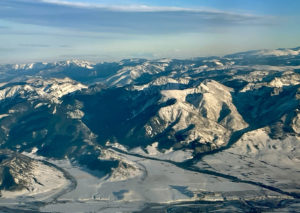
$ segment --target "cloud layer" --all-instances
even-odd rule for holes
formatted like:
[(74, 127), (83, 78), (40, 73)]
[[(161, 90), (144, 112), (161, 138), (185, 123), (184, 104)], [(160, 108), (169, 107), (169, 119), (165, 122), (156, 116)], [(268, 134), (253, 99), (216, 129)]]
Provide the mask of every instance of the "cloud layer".
[(169, 7), (124, 6), (104, 6), (92, 4), (75, 3), (53, 0), (33, 1), (35, 0), (0, 0), (0, 19), (19, 23), (43, 26), (63, 28), (82, 31), (95, 32), (147, 34), (189, 32), (199, 32), (235, 26), (248, 25), (253, 25), (270, 24), (270, 18), (260, 16), (230, 13), (219, 11), (214, 11)]
[[(234, 10), (240, 12), (233, 12), (232, 4), (237, 0), (226, 0), (226, 6), (204, 4), (218, 1), (225, 5), (224, 0), (182, 1), (176, 1), (182, 7), (173, 7), (173, 0), (168, 0), (161, 2), (157, 0), (0, 0), (0, 63), (23, 63), (39, 61), (48, 61), (63, 60), (71, 58), (84, 59), (96, 61), (101, 60), (118, 60), (124, 58), (138, 57), (157, 58), (185, 58), (212, 55), (222, 55), (252, 49), (288, 47), (299, 46), (299, 39), (298, 21), (290, 16), (284, 16), (279, 23), (278, 14), (268, 13), (269, 4), (260, 11), (243, 4), (243, 8), (237, 7)], [(152, 5), (172, 5), (170, 6), (153, 6), (137, 5), (140, 1)], [(244, 0), (250, 5), (254, 4), (252, 0)], [(247, 14), (244, 10), (251, 10), (253, 14)], [(270, 14), (276, 16), (256, 15), (254, 14)], [(134, 1), (135, 5), (127, 5)], [(112, 2), (119, 2), (113, 6)]]

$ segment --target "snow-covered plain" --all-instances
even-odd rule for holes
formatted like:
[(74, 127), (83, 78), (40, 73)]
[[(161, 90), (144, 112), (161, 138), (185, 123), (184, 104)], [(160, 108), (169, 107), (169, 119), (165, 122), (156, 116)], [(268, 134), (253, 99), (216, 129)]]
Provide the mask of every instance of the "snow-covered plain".
[[(32, 185), (34, 191), (28, 192), (8, 193), (4, 192), (0, 202), (0, 206), (12, 207), (23, 203), (30, 207), (34, 206), (34, 202), (39, 201), (44, 202), (36, 208), (43, 212), (128, 212), (141, 211), (150, 205), (172, 205), (189, 202), (197, 202), (201, 201), (214, 202), (257, 201), (271, 199), (280, 200), (291, 199), (292, 197), (250, 184), (233, 181), (229, 179), (182, 168), (174, 163), (158, 159), (153, 159), (149, 157), (151, 153), (144, 153), (145, 157), (141, 155), (133, 153), (127, 153), (125, 148), (122, 152), (109, 148), (103, 152), (105, 153), (103, 158), (117, 158), (126, 162), (136, 168), (130, 177), (123, 177), (123, 170), (117, 169), (110, 175), (104, 175), (104, 173), (93, 171), (82, 167), (76, 166), (68, 160), (54, 160), (48, 159), (49, 162), (61, 170), (60, 171), (45, 165), (37, 163), (36, 167), (37, 171), (33, 173), (40, 183), (47, 185), (46, 189), (41, 186)], [(207, 168), (209, 163), (210, 169), (221, 170), (225, 175), (228, 168), (231, 172), (237, 170), (229, 175), (238, 176), (242, 175), (243, 180), (246, 176), (238, 169), (243, 169), (244, 172), (251, 167), (251, 171), (255, 171), (251, 165), (241, 164), (250, 161), (233, 161), (237, 159), (230, 155), (226, 158), (226, 152), (221, 152), (222, 158), (212, 158), (206, 157), (203, 162), (196, 166), (203, 168)], [(275, 168), (276, 166), (264, 163), (264, 168), (257, 167), (259, 169), (269, 169), (268, 174), (277, 174), (274, 178), (280, 181), (280, 171)], [(250, 180), (257, 181), (261, 181), (270, 184), (268, 176), (265, 181), (261, 176), (263, 171), (259, 170), (256, 175), (249, 171)], [(287, 158), (282, 152), (279, 159), (283, 163), (275, 162), (273, 164), (289, 166), (295, 166), (293, 163), (281, 160)], [(290, 137), (285, 142), (285, 148), (289, 149), (296, 145)], [(76, 184), (70, 189), (70, 181), (64, 177), (65, 172), (75, 180)], [(241, 141), (245, 140), (249, 141), (257, 135), (252, 133), (245, 136)], [(257, 133), (262, 141), (267, 138), (262, 129)], [(33, 151), (32, 153), (23, 153), (29, 156), (41, 160), (47, 160), (35, 155)], [(293, 185), (297, 183), (299, 171), (294, 171)], [(238, 153), (247, 152), (248, 148), (240, 147), (238, 142)], [(283, 186), (283, 190), (287, 189), (288, 183), (280, 182), (277, 187)], [(271, 154), (268, 159), (276, 159)], [(298, 159), (298, 155), (296, 152), (294, 158)], [(259, 165), (263, 164), (260, 158)], [(154, 144), (151, 148), (156, 148)], [(287, 180), (283, 176), (283, 180)], [(259, 156), (257, 152), (254, 153)]]
[(244, 183), (237, 183), (227, 179), (199, 173), (182, 169), (170, 163), (157, 160), (145, 159), (146, 158), (119, 153), (113, 150), (109, 150), (120, 157), (132, 162), (143, 172), (140, 175), (126, 179), (113, 179), (109, 176), (101, 177), (101, 174), (93, 173), (78, 167), (73, 167), (66, 161), (51, 161), (54, 163), (69, 172), (77, 181), (77, 187), (72, 191), (58, 198), (57, 203), (51, 203), (42, 207), (40, 211), (51, 212), (117, 212), (119, 211), (124, 212), (140, 211), (149, 204), (154, 203), (158, 203), (163, 205), (194, 201), (205, 201), (244, 200), (257, 200), (269, 198), (276, 198), (285, 199), (290, 197), (275, 192), (263, 189), (259, 187)]
[(261, 182), (267, 185), (273, 186), (289, 192), (298, 192), (300, 187), (300, 138), (296, 136), (288, 136), (284, 139), (281, 140), (277, 139), (271, 139), (267, 133), (267, 129), (264, 128), (253, 131), (247, 133), (230, 148), (226, 150), (213, 155), (206, 156), (196, 165), (201, 168), (206, 168), (226, 174), (229, 174), (240, 178), (246, 180)]

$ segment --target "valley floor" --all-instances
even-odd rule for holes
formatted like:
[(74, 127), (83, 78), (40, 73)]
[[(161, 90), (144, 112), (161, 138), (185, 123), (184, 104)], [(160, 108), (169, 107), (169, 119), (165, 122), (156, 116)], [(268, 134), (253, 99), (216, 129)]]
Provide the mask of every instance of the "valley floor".
[(57, 168), (64, 172), (65, 176), (69, 181), (62, 189), (53, 191), (45, 197), (41, 195), (29, 198), (19, 197), (16, 199), (1, 199), (0, 205), (3, 211), (9, 212), (9, 207), (13, 211), (19, 208), (44, 212), (135, 212), (141, 211), (144, 212), (163, 211), (167, 209), (171, 209), (175, 212), (179, 212), (184, 210), (201, 209), (212, 211), (218, 210), (229, 211), (246, 211), (257, 210), (272, 211), (279, 208), (281, 212), (299, 209), (299, 200), (288, 195), (253, 184), (230, 179), (223, 170), (225, 176), (204, 173), (191, 169), (184, 169), (177, 165), (166, 160), (156, 160), (149, 157), (145, 157), (135, 154), (120, 152), (115, 149), (108, 149), (107, 152), (111, 155), (130, 162), (134, 169), (128, 175), (120, 169), (115, 170), (111, 176), (104, 176), (100, 173), (96, 173), (83, 168), (72, 166), (68, 160), (56, 161), (49, 161)]

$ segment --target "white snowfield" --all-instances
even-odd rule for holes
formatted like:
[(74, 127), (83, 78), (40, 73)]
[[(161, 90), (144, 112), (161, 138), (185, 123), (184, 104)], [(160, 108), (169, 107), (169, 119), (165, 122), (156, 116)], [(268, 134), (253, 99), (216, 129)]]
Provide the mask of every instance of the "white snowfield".
[(167, 204), (188, 201), (195, 201), (199, 200), (208, 201), (215, 201), (234, 200), (244, 199), (253, 200), (271, 198), (287, 198), (290, 196), (285, 196), (278, 193), (267, 190), (263, 190), (259, 187), (243, 183), (235, 183), (226, 179), (209, 175), (186, 170), (169, 163), (160, 161), (152, 160), (120, 153), (113, 150), (107, 150), (110, 156), (125, 160), (141, 171), (139, 174), (134, 173), (131, 177), (125, 178), (120, 174), (118, 178), (114, 178), (107, 176), (100, 178), (90, 173), (79, 168), (71, 167), (69, 163), (65, 161), (58, 161), (52, 162), (68, 171), (77, 181), (77, 188), (73, 191), (58, 198), (60, 202), (47, 205), (41, 208), (42, 211), (49, 212), (105, 212), (126, 211), (130, 212), (144, 209), (143, 208), (146, 203), (154, 203)]
[(204, 157), (197, 165), (200, 168), (209, 168), (220, 173), (229, 174), (247, 180), (258, 181), (268, 185), (276, 187), (286, 191), (293, 192), (299, 191), (300, 183), (300, 138), (297, 136), (288, 136), (282, 140), (277, 139), (277, 140), (272, 139), (267, 135), (268, 130), (263, 128), (256, 130), (247, 133), (230, 148), (216, 154)]
[[(154, 160), (128, 154), (121, 153), (112, 149), (103, 150), (102, 159), (118, 159), (129, 164), (131, 169), (125, 169), (121, 166), (114, 170), (112, 174), (104, 176), (100, 172), (96, 172), (83, 168), (75, 167), (67, 160), (47, 160), (69, 173), (77, 182), (76, 188), (69, 192), (58, 196), (55, 202), (51, 202), (59, 192), (69, 187), (70, 183), (65, 177), (63, 173), (51, 167), (38, 163), (33, 164), (32, 178), (37, 178), (32, 183), (30, 190), (11, 192), (3, 191), (0, 205), (13, 205), (17, 202), (39, 201), (47, 201), (40, 211), (51, 212), (113, 212), (121, 210), (130, 212), (142, 210), (148, 203), (168, 204), (193, 201), (213, 201), (281, 199), (289, 199), (289, 196), (265, 189), (258, 186), (245, 183), (234, 182), (224, 178), (183, 169), (171, 163), (158, 160)], [(221, 156), (205, 157), (203, 163), (199, 162), (198, 167), (205, 168), (209, 166), (211, 170), (215, 169), (225, 174), (230, 169), (231, 175), (255, 181), (260, 181), (269, 184), (278, 179), (276, 186), (292, 191), (292, 186), (297, 186), (299, 178), (298, 171), (293, 171), (300, 162), (300, 156), (297, 151), (291, 156), (287, 156), (284, 150), (288, 151), (295, 148), (299, 143), (288, 137), (284, 145), (278, 147), (278, 154), (270, 150), (270, 155), (259, 154), (256, 147), (270, 149), (264, 145), (268, 137), (263, 130), (258, 130), (243, 137), (232, 149), (237, 151), (220, 152)], [(282, 173), (281, 169), (285, 169), (294, 176), (290, 182), (286, 182), (286, 173)], [(257, 170), (253, 170), (252, 164), (258, 164)], [(32, 153), (27, 156), (39, 158)], [(251, 156), (239, 158), (240, 154)], [(275, 175), (273, 181), (269, 175), (269, 174)], [(268, 170), (267, 176), (263, 175), (265, 170)], [(279, 145), (275, 140), (272, 145)], [(274, 155), (279, 154), (279, 161)], [(252, 141), (258, 137), (258, 142)], [(155, 149), (155, 143), (151, 146)], [(151, 148), (148, 148), (151, 156)], [(246, 170), (250, 172), (245, 175)], [(251, 171), (246, 169), (251, 167)], [(272, 161), (272, 164), (266, 163)]]

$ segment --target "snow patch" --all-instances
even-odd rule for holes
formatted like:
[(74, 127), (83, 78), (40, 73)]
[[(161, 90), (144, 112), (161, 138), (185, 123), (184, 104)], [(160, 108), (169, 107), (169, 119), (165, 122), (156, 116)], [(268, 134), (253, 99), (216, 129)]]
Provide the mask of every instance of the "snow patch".
[(78, 109), (75, 110), (70, 112), (71, 111), (67, 112), (67, 113), (70, 118), (75, 119), (80, 119), (84, 117), (84, 112)]

